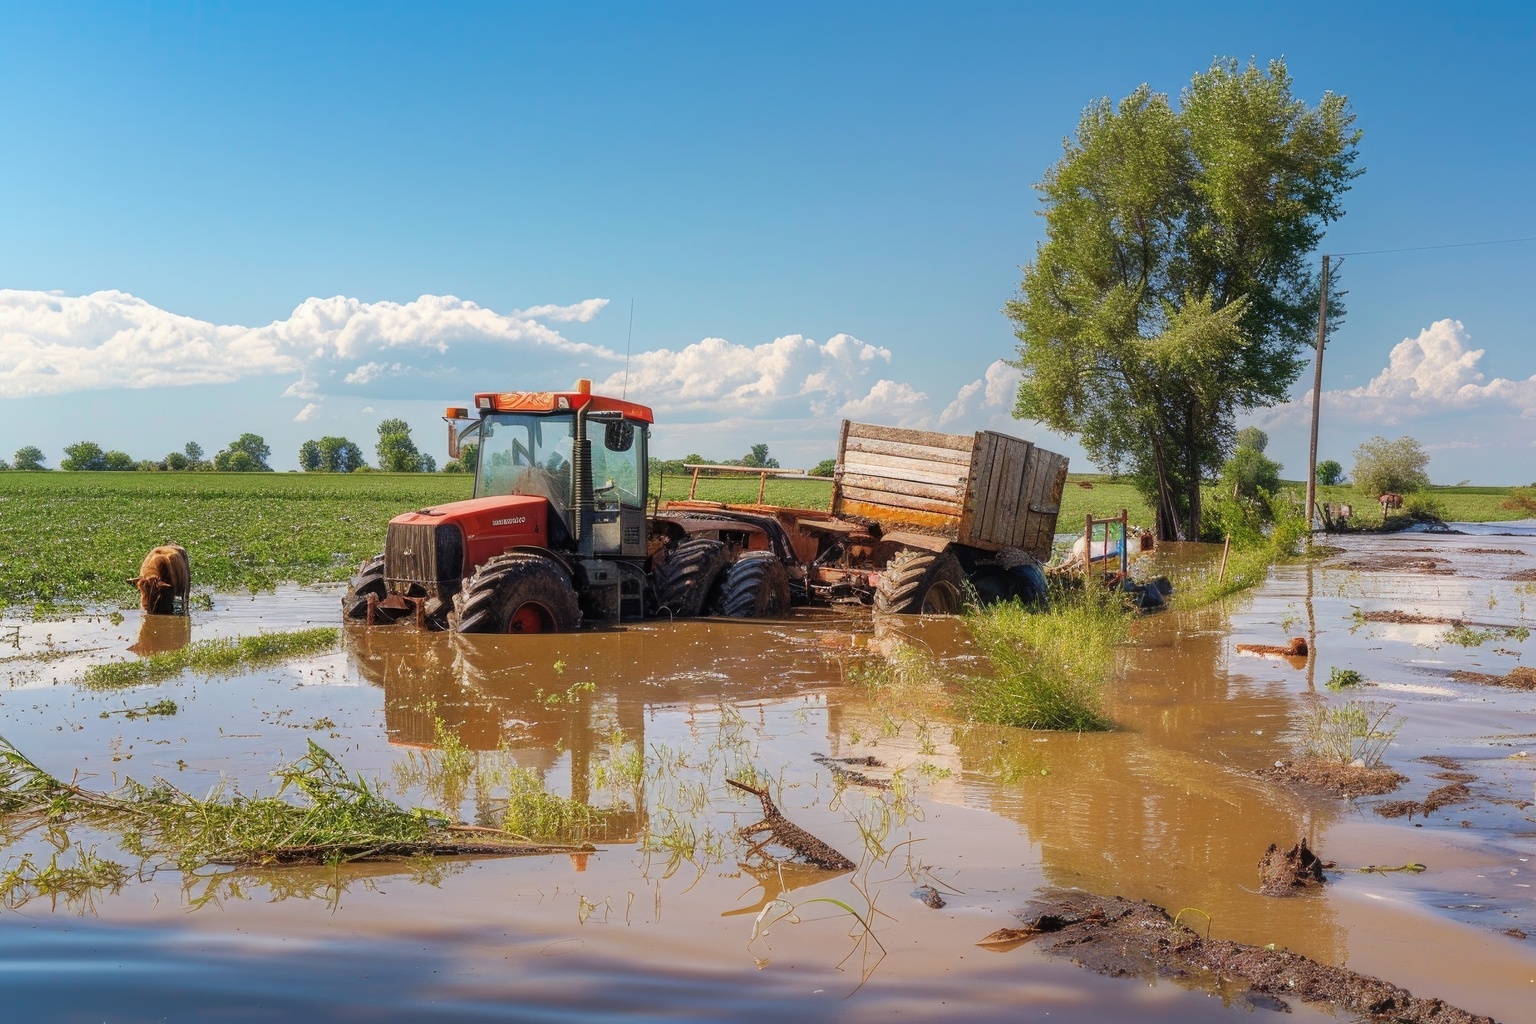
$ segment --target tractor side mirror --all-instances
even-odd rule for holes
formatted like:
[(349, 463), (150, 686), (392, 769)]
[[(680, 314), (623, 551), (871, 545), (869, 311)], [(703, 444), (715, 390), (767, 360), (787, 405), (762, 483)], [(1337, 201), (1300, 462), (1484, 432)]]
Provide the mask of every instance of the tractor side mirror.
[(458, 459), (461, 454), (461, 441), (481, 424), (477, 422), (464, 425), (469, 419), (468, 410), (461, 408), (447, 408), (444, 419), (448, 426), (447, 452), (450, 459)]
[(605, 423), (604, 440), (604, 445), (607, 450), (614, 452), (626, 452), (630, 450), (634, 441), (634, 425), (627, 420), (615, 420)]

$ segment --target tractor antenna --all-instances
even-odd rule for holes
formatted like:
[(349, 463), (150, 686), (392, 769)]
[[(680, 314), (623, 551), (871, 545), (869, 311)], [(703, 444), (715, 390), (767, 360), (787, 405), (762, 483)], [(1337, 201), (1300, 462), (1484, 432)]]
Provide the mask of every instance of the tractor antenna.
[(627, 397), (627, 385), (630, 355), (630, 348), (632, 340), (632, 336), (634, 305), (634, 300), (632, 297), (629, 318), (629, 324), (626, 342), (626, 352), (625, 373), (623, 387), (621, 391), (621, 399)]

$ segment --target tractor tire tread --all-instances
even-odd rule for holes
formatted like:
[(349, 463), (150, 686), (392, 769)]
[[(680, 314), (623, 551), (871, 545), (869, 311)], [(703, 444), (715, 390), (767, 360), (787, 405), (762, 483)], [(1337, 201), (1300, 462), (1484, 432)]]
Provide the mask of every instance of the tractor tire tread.
[(728, 556), (723, 542), (707, 538), (689, 538), (678, 543), (656, 575), (655, 585), (659, 611), (669, 611), (675, 618), (692, 618), (704, 613), (727, 565)]
[(513, 612), (530, 601), (537, 603), (548, 612), (555, 632), (568, 632), (580, 627), (581, 617), (577, 595), (563, 569), (550, 559), (535, 554), (518, 552), (495, 557), (478, 568), (454, 597), (454, 611), (449, 616), (450, 628), (459, 633), (504, 633)]
[(883, 614), (921, 614), (930, 592), (936, 585), (944, 585), (953, 589), (956, 595), (964, 595), (965, 576), (958, 561), (952, 553), (912, 549), (905, 549), (894, 555), (880, 576), (874, 598), (874, 611)]
[(748, 618), (769, 618), (782, 616), (790, 610), (791, 602), (788, 574), (780, 558), (772, 551), (754, 551), (742, 554), (727, 570), (715, 607), (716, 614), (729, 617)]

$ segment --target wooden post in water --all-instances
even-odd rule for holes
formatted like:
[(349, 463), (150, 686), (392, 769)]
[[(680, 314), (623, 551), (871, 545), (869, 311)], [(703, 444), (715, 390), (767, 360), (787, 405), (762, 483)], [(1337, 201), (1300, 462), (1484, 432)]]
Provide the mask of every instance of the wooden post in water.
[(1121, 534), (1120, 571), (1122, 576), (1127, 575), (1129, 558), (1128, 545), (1128, 509), (1122, 508), (1120, 515)]
[(1091, 512), (1085, 515), (1084, 575), (1084, 584), (1087, 585), (1092, 573), (1092, 558), (1091, 547), (1094, 518)]
[(1225, 537), (1223, 548), (1218, 577), (1218, 585), (1224, 582), (1224, 578), (1227, 565), (1230, 548), (1230, 533)]

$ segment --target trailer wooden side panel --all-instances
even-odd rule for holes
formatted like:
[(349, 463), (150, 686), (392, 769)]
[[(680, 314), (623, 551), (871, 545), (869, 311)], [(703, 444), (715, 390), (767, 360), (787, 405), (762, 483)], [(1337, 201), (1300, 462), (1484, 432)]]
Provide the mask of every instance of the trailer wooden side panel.
[(839, 456), (834, 512), (876, 518), (885, 529), (911, 528), (956, 539), (966, 500), (973, 438), (849, 422), (844, 427)]

